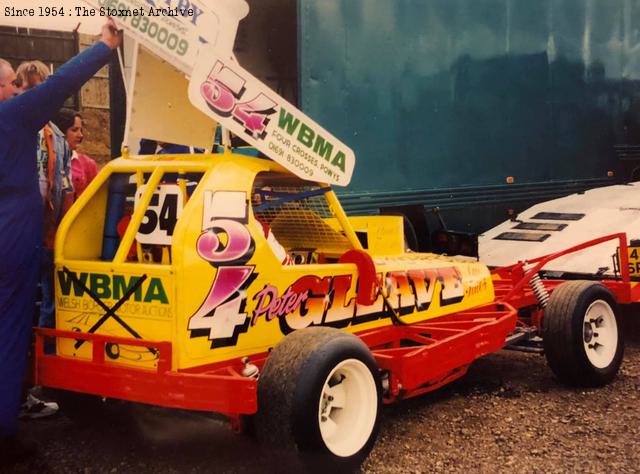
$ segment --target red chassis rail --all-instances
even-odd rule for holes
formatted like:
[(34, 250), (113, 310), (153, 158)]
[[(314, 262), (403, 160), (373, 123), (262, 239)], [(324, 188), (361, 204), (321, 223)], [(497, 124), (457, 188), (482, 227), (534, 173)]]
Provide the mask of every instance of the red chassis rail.
[(434, 390), (464, 375), (472, 362), (478, 358), (499, 350), (504, 347), (506, 337), (515, 329), (517, 321), (517, 311), (508, 304), (493, 303), (488, 305), (414, 324), (403, 326), (394, 325), (357, 334), (371, 349), (380, 369), (388, 371), (389, 385), (385, 399), (386, 404)]

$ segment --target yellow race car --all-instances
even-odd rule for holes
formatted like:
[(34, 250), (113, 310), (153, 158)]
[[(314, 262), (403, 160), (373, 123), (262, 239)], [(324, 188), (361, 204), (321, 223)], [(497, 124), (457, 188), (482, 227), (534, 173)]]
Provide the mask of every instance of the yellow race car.
[[(108, 164), (67, 214), (58, 231), (56, 245), (56, 329), (39, 329), (37, 364), (38, 384), (119, 399), (226, 414), (240, 429), (244, 415), (253, 415), (262, 438), (281, 440), (283, 431), (293, 430), (295, 450), (324, 454), (327, 461), (358, 465), (372, 447), (377, 430), (380, 405), (430, 391), (464, 374), (468, 365), (478, 357), (501, 348), (516, 325), (516, 313), (509, 305), (496, 305), (490, 270), (472, 258), (405, 252), (401, 216), (346, 217), (331, 186), (300, 179), (275, 162), (225, 151), (218, 154), (125, 156)], [(57, 341), (55, 355), (44, 350), (44, 339), (54, 336)]]

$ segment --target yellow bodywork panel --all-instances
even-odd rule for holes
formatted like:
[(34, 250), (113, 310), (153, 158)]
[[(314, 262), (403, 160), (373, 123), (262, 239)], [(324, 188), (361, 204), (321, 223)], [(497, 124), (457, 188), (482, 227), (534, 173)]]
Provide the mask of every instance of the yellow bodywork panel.
[(379, 255), (399, 255), (405, 252), (405, 247), (403, 221), (403, 216), (357, 216), (348, 218), (351, 225), (357, 233), (361, 232), (366, 234), (367, 248), (370, 255), (374, 256)]
[(89, 186), (70, 210), (68, 214), (71, 219), (68, 218), (61, 223), (57, 236), (65, 235), (66, 239), (57, 239), (57, 245), (61, 247), (65, 257), (69, 259), (92, 260), (98, 260), (102, 250), (101, 246), (104, 229), (105, 211), (108, 195), (108, 174), (102, 173), (91, 182)]
[[(393, 324), (382, 294), (405, 322), (413, 323), (476, 307), (493, 301), (494, 293), (488, 268), (474, 260), (403, 252), (402, 217), (346, 217), (333, 191), (319, 183), (300, 182), (278, 165), (270, 161), (227, 153), (219, 155), (182, 155), (120, 159), (109, 163), (62, 221), (56, 243), (56, 278), (57, 328), (173, 343), (173, 369), (186, 369), (268, 351), (290, 332), (316, 325), (331, 325), (352, 332)], [(356, 265), (337, 262), (342, 253), (361, 248), (357, 232), (366, 232), (367, 252), (372, 256), (382, 290), (371, 306), (357, 305), (358, 273)], [(133, 207), (121, 217), (116, 249), (107, 255), (105, 241), (114, 224), (106, 224), (106, 216), (114, 207), (114, 176), (123, 175), (127, 194), (123, 206)], [(113, 345), (107, 346), (107, 359), (110, 363), (154, 367), (158, 355), (147, 349)], [(140, 244), (141, 232), (153, 223), (155, 211), (160, 220), (174, 214), (165, 196), (173, 196), (172, 202), (180, 202), (169, 240), (156, 245)], [(59, 355), (89, 358), (92, 344), (68, 341), (58, 345)], [(295, 265), (284, 265), (276, 255), (274, 239), (290, 254), (305, 249), (307, 260)], [(271, 192), (265, 203), (257, 199), (258, 191)], [(183, 193), (180, 199), (166, 191)]]

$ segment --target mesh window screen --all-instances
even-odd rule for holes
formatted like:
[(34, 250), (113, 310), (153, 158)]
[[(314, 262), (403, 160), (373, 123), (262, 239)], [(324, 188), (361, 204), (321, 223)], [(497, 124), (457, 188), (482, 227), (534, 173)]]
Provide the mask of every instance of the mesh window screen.
[(279, 185), (274, 183), (260, 186), (255, 188), (253, 197), (254, 215), (259, 222), (269, 225), (273, 234), (287, 251), (299, 249), (314, 249), (318, 252), (327, 253), (342, 253), (351, 248), (350, 243), (340, 228), (334, 215), (327, 202), (325, 194), (329, 189), (306, 183), (299, 185)]

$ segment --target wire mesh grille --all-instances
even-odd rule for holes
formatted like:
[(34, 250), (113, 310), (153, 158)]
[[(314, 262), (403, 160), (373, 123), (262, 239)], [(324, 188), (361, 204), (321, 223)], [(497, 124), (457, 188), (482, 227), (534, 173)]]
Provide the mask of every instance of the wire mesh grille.
[(319, 191), (320, 187), (304, 186), (265, 186), (257, 191), (254, 197), (254, 214), (257, 220), (270, 226), (273, 234), (288, 251), (299, 249), (314, 249), (320, 252), (333, 253), (342, 253), (352, 247), (345, 236), (328, 204), (324, 193), (309, 196), (310, 192)]

